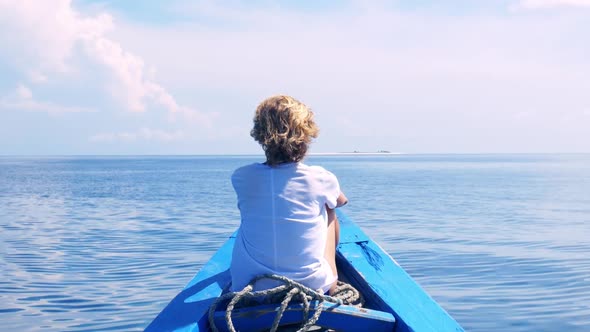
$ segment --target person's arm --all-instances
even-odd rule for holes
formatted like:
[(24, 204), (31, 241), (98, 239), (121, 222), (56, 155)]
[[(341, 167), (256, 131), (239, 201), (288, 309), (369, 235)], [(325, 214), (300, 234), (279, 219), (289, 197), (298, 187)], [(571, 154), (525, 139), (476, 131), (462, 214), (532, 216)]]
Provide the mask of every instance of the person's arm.
[[(335, 209), (336, 208), (346, 205), (348, 202), (348, 200), (344, 194), (344, 193), (340, 192), (340, 194), (336, 201), (336, 205), (334, 209), (331, 209), (326, 203), (326, 207), (328, 219), (328, 225), (330, 234), (334, 234), (334, 248), (338, 245), (339, 241), (340, 233), (340, 229), (339, 222), (336, 216)], [(336, 271), (335, 262), (332, 270)], [(333, 224), (333, 231), (330, 230), (332, 226)], [(335, 255), (335, 251), (334, 254)]]
[(346, 205), (348, 203), (348, 199), (347, 198), (342, 191), (337, 199), (336, 209), (337, 208)]

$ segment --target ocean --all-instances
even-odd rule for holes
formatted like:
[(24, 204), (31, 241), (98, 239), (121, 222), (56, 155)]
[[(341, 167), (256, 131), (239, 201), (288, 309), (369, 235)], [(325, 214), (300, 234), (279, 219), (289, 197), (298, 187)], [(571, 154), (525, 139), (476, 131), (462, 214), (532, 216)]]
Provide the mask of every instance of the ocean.
[[(262, 156), (124, 156), (18, 157), (0, 156), (0, 331), (134, 331), (143, 329), (185, 285), (239, 224), (239, 213), (229, 179), (233, 170), (244, 164), (263, 161)], [(343, 211), (370, 235), (446, 310), (468, 331), (590, 331), (590, 154), (384, 155), (356, 155), (310, 156), (305, 163), (323, 166), (337, 175), (350, 202)]]

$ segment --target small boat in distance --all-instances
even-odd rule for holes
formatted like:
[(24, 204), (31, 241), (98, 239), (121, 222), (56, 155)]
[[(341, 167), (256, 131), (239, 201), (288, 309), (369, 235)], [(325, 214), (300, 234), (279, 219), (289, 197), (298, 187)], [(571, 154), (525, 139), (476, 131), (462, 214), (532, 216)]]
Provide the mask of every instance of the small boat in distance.
[[(384, 331), (407, 332), (429, 332), (433, 331), (450, 332), (464, 331), (458, 323), (441, 307), (380, 247), (341, 211), (337, 210), (341, 233), (337, 253), (337, 265), (340, 279), (350, 283), (363, 295), (365, 303), (363, 308), (326, 303), (316, 325), (336, 331)], [(228, 289), (231, 279), (229, 268), (235, 236), (235, 232), (188, 284), (163, 310), (147, 327), (145, 331), (210, 331), (208, 320), (208, 310), (212, 303)], [(277, 305), (260, 305), (235, 312), (234, 324), (239, 331), (261, 331), (270, 329)], [(293, 324), (302, 319), (302, 309), (296, 305), (290, 305), (280, 323)], [(218, 329), (227, 331), (223, 319), (224, 310), (215, 314)]]

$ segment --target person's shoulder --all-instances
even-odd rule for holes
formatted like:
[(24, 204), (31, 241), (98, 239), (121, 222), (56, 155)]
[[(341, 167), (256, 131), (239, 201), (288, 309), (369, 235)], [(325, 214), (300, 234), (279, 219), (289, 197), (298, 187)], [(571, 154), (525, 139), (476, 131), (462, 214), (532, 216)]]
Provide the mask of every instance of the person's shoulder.
[(252, 169), (260, 165), (259, 163), (253, 163), (249, 164), (243, 165), (237, 168), (236, 168), (234, 172), (242, 171), (246, 171), (247, 170)]
[(330, 173), (328, 170), (321, 166), (317, 165), (310, 165), (303, 163), (299, 163), (299, 166), (304, 169), (315, 172), (320, 173)]
[(251, 163), (253, 164), (249, 164), (236, 168), (232, 174), (232, 178), (242, 175), (246, 174), (250, 174), (256, 169), (260, 168), (260, 164), (258, 163)]
[(309, 172), (313, 174), (317, 175), (321, 177), (336, 177), (333, 173), (321, 166), (315, 165), (311, 165), (301, 164), (301, 166)]

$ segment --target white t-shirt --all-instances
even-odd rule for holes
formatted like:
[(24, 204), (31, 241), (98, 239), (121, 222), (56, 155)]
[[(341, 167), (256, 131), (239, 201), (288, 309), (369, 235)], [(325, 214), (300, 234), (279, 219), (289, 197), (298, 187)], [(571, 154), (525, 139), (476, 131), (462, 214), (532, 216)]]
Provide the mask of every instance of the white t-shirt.
[[(327, 237), (327, 215), (326, 206), (335, 209), (340, 192), (338, 180), (333, 174), (319, 166), (308, 166), (302, 163), (288, 163), (272, 167), (258, 163), (236, 169), (231, 178), (238, 200), (238, 205), (241, 215), (241, 223), (234, 246), (230, 270), (232, 277), (232, 291), (242, 290), (255, 276), (262, 274), (276, 274), (288, 277), (313, 289), (329, 290), (332, 283), (337, 279), (324, 256)], [(276, 286), (272, 281), (261, 281), (255, 285), (255, 290), (264, 289)]]

